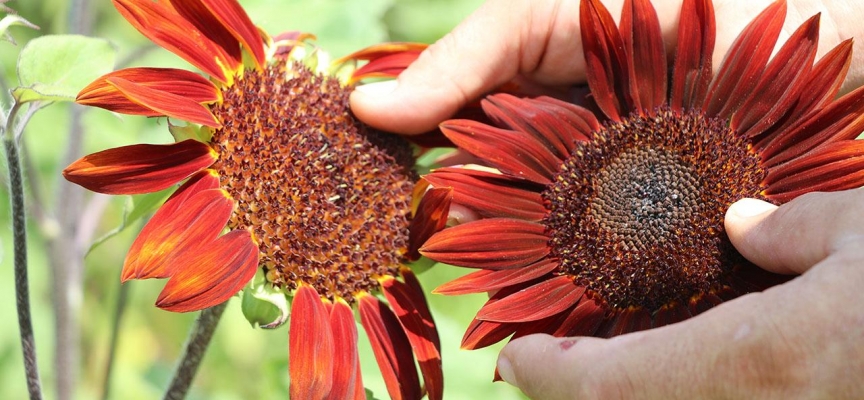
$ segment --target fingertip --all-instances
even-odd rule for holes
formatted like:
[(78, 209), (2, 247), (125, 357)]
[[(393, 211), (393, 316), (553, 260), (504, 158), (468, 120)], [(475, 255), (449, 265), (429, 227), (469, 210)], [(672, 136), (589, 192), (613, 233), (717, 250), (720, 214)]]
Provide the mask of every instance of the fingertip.
[(355, 116), (365, 123), (375, 128), (390, 132), (411, 135), (424, 133), (436, 128), (439, 123), (449, 117), (460, 105), (452, 99), (444, 98), (430, 90), (423, 85), (417, 85), (410, 81), (400, 80), (395, 80), (371, 83), (359, 86), (350, 94), (350, 106)]

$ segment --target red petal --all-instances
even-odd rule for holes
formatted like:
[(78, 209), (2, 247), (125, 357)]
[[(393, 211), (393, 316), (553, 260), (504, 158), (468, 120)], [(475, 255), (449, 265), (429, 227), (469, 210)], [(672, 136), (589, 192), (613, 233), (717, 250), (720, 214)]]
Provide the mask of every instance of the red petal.
[(582, 299), (570, 312), (563, 320), (557, 329), (551, 334), (556, 337), (577, 336), (593, 336), (599, 327), (605, 315), (605, 311), (599, 302), (585, 295)]
[(617, 310), (615, 314), (604, 321), (597, 329), (595, 336), (604, 338), (608, 338), (651, 328), (651, 317), (649, 312), (643, 308), (632, 306), (624, 310)]
[(420, 254), (418, 250), (433, 234), (443, 229), (447, 222), (450, 205), (453, 196), (451, 188), (432, 188), (424, 194), (418, 206), (416, 215), (413, 218), (409, 225), (409, 246), (407, 257), (411, 260), (416, 260), (420, 258)]
[(817, 64), (812, 68), (806, 81), (801, 86), (808, 89), (801, 91), (799, 99), (788, 116), (784, 117), (785, 121), (781, 124), (770, 128), (768, 133), (758, 140), (754, 145), (759, 150), (763, 149), (779, 134), (785, 131), (791, 126), (798, 126), (801, 118), (833, 101), (840, 89), (851, 63), (852, 47), (852, 39), (848, 39), (837, 46), (819, 60)]
[(864, 185), (864, 141), (850, 140), (849, 141), (835, 142), (818, 148), (799, 158), (771, 169), (765, 180), (769, 187), (764, 192), (769, 198), (784, 203), (805, 193), (816, 191), (835, 191), (856, 188)]
[(730, 125), (732, 129), (737, 129), (744, 137), (755, 137), (775, 124), (790, 111), (793, 104), (797, 102), (801, 92), (805, 91), (804, 81), (808, 76), (815, 58), (819, 29), (819, 15), (816, 15), (803, 24), (795, 31), (769, 63), (756, 87), (750, 95), (750, 97), (732, 117)]
[(760, 153), (764, 166), (769, 168), (798, 157), (823, 144), (837, 141), (855, 139), (864, 129), (864, 86), (851, 92), (825, 107), (806, 116), (797, 124), (788, 130), (777, 135)]
[(461, 349), (466, 350), (473, 350), (483, 348), (494, 344), (500, 342), (515, 332), (522, 324), (516, 323), (505, 323), (489, 321), (483, 321), (478, 319), (474, 319), (466, 330), (461, 343)]
[(333, 330), (340, 329), (334, 326), (331, 331), (330, 317), (321, 299), (315, 289), (307, 285), (301, 285), (296, 291), (292, 304), (289, 332), (289, 372), (291, 383), (289, 390), (291, 399), (323, 399), (327, 397), (334, 383), (333, 377), (335, 369), (340, 368), (350, 369), (353, 364), (347, 365), (336, 365)]
[(221, 92), (210, 81), (198, 74), (185, 70), (166, 68), (127, 68), (104, 75), (90, 84), (79, 92), (75, 102), (83, 105), (99, 107), (119, 113), (150, 116), (161, 116), (165, 114), (144, 106), (130, 99), (106, 80), (112, 78), (121, 78), (158, 91), (166, 92), (186, 98), (200, 104), (214, 102), (221, 99)]
[(370, 61), (391, 55), (406, 52), (422, 52), (429, 45), (421, 43), (401, 42), (389, 42), (373, 45), (365, 48), (338, 59), (333, 62), (335, 64), (340, 64), (350, 60), (365, 60)]
[(589, 121), (584, 120), (581, 113), (577, 114), (573, 109), (577, 106), (549, 98), (525, 99), (504, 93), (499, 93), (488, 96), (481, 102), (481, 106), (486, 114), (497, 124), (511, 130), (521, 131), (530, 134), (551, 151), (561, 160), (567, 159), (575, 148), (578, 141), (586, 141), (593, 130)]
[(481, 216), (487, 218), (501, 217), (519, 219), (530, 221), (540, 221), (547, 213), (540, 195), (541, 188), (530, 184), (526, 184), (505, 176), (488, 172), (462, 168), (441, 168), (423, 178), (435, 187), (442, 188), (452, 188), (453, 203), (465, 206), (477, 212)]
[(440, 349), (435, 343), (440, 343), (433, 319), (428, 309), (422, 292), (416, 292), (412, 287), (393, 278), (382, 281), (383, 292), (403, 327), (419, 364), (424, 380), (425, 386), (430, 400), (437, 400), (443, 397), (443, 376)]
[(654, 317), (653, 327), (659, 327), (679, 322), (687, 319), (691, 317), (689, 310), (684, 306), (678, 303), (676, 303), (669, 305), (665, 305), (659, 309)]
[(220, 81), (226, 82), (231, 78), (228, 73), (237, 69), (243, 60), (237, 58), (237, 54), (229, 54), (230, 49), (216, 43), (208, 36), (195, 27), (190, 21), (198, 21), (197, 16), (190, 16), (189, 20), (183, 17), (167, 2), (131, 0), (113, 0), (115, 6), (124, 18), (134, 26), (141, 33), (155, 43), (176, 54)]
[(631, 95), (631, 78), (627, 58), (623, 41), (612, 17), (599, 0), (586, 0), (580, 2), (580, 28), (586, 66), (588, 84), (595, 101), (602, 111), (611, 119), (617, 121), (631, 111), (638, 109), (638, 98), (634, 99)]
[(677, 48), (672, 77), (672, 85), (670, 95), (670, 106), (675, 109), (691, 109), (704, 102), (705, 97), (709, 84), (712, 79), (712, 57), (714, 49), (716, 28), (714, 15), (713, 4), (711, 0), (697, 0), (695, 1), (684, 1), (682, 6), (677, 38)]
[(397, 318), (389, 308), (372, 295), (362, 294), (359, 298), (359, 310), (362, 324), (369, 338), (374, 353), (385, 382), (389, 394), (392, 399), (419, 399), (421, 395), (420, 383), (415, 366), (411, 347), (404, 331)]
[[(412, 271), (408, 268), (403, 267), (399, 270), (404, 282), (409, 288), (409, 290), (415, 294), (414, 300), (418, 302), (418, 304), (422, 304), (423, 307), (418, 307), (417, 311), (424, 315), (425, 318), (431, 321), (433, 320), (431, 312), (429, 311), (429, 307), (424, 294), (425, 293), (419, 281)], [(433, 337), (436, 348), (440, 349), (440, 339), (437, 334)]]
[(170, 196), (159, 210), (178, 210), (186, 201), (199, 192), (210, 189), (216, 189), (220, 188), (220, 184), (218, 175), (215, 170), (208, 169), (199, 172), (191, 177)]
[(353, 72), (349, 83), (354, 83), (367, 78), (395, 78), (411, 65), (420, 55), (421, 51), (409, 51), (382, 57), (371, 61)]
[[(266, 63), (266, 57), (262, 38), (259, 30), (250, 19), (240, 4), (235, 0), (198, 0), (206, 7), (219, 22), (221, 26), (228, 30), (234, 37), (238, 41), (250, 52), (257, 66), (260, 68)], [(232, 44), (228, 42), (225, 44)]]
[(541, 184), (549, 184), (563, 162), (548, 148), (529, 135), (524, 133), (496, 128), (471, 120), (449, 120), (440, 125), (442, 132), (455, 144), (462, 149), (480, 158), (506, 173)]
[[(126, 257), (121, 275), (122, 282), (132, 279), (165, 278), (176, 273), (194, 253), (208, 251), (208, 247), (217, 237), (224, 228), (231, 214), (234, 204), (233, 200), (224, 191), (217, 189), (209, 189), (187, 196), (183, 195), (168, 202), (156, 212), (134, 241)], [(190, 265), (193, 269), (198, 266)]]
[(533, 264), (522, 268), (506, 270), (481, 270), (473, 272), (444, 284), (433, 290), (433, 293), (447, 295), (469, 294), (493, 291), (502, 288), (526, 282), (545, 275), (557, 268), (559, 264), (556, 260), (543, 259)]
[(712, 308), (722, 303), (724, 301), (712, 293), (703, 293), (692, 297), (689, 301), (688, 310), (693, 317)]
[(194, 123), (216, 128), (221, 127), (220, 123), (207, 107), (192, 99), (182, 96), (144, 86), (122, 78), (113, 77), (105, 80), (110, 84), (114, 86), (123, 96), (145, 108), (152, 110), (166, 116), (176, 118)]
[(559, 313), (576, 304), (585, 292), (585, 288), (575, 285), (569, 276), (557, 276), (521, 290), (502, 298), (496, 302), (485, 305), (478, 313), (476, 319), (503, 322), (525, 322), (536, 321)]
[(728, 118), (739, 108), (755, 87), (773, 50), (784, 21), (786, 12), (786, 1), (778, 1), (773, 3), (757, 16), (739, 35), (727, 53), (708, 91), (703, 108), (709, 116), (718, 116), (722, 118)]
[(326, 398), (333, 400), (347, 400), (355, 398), (357, 379), (359, 375), (359, 365), (357, 331), (352, 309), (347, 303), (338, 299), (331, 308), (329, 321), (332, 332), (333, 345), (334, 349), (333, 360), (332, 387)]
[(545, 228), (539, 224), (504, 218), (496, 218), (475, 221), (448, 228), (432, 236), (420, 250), (421, 254), (437, 261), (464, 267), (491, 269), (506, 269), (523, 267), (547, 255), (549, 251), (547, 244), (549, 239), (544, 233)]
[(159, 191), (167, 188), (214, 163), (219, 156), (206, 144), (192, 140), (187, 140), (182, 142), (168, 145), (156, 145), (140, 144), (105, 150), (81, 158), (64, 169), (63, 174), (66, 179), (92, 191), (108, 194), (139, 194)]
[(185, 312), (203, 309), (225, 302), (245, 286), (255, 274), (258, 266), (258, 247), (252, 240), (250, 232), (243, 230), (235, 230), (224, 235), (196, 251), (186, 253), (171, 270), (176, 271), (157, 298), (156, 306), (169, 311)]
[(626, 0), (623, 9), (621, 19), (621, 35), (627, 53), (630, 57), (631, 62), (630, 69), (633, 73), (634, 83), (631, 87), (631, 95), (639, 101), (635, 103), (640, 106), (643, 113), (651, 113), (655, 108), (665, 104), (667, 91), (667, 77), (666, 54), (657, 14), (649, 0)]

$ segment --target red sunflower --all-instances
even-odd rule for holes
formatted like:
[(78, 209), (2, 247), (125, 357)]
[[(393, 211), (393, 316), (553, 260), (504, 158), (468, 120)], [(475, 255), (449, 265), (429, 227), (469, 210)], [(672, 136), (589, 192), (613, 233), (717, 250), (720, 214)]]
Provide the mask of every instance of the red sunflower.
[(480, 348), (507, 338), (542, 332), (558, 336), (586, 335), (608, 337), (681, 321), (738, 296), (763, 289), (790, 278), (765, 272), (737, 254), (724, 232), (724, 214), (729, 205), (745, 196), (782, 204), (808, 192), (841, 190), (864, 185), (864, 141), (854, 140), (864, 128), (864, 87), (835, 100), (850, 63), (852, 40), (843, 42), (815, 63), (819, 26), (818, 14), (801, 25), (771, 59), (786, 13), (785, 1), (774, 2), (742, 31), (714, 75), (711, 68), (716, 26), (710, 0), (685, 0), (682, 6), (674, 64), (668, 67), (657, 16), (649, 0), (627, 0), (618, 27), (599, 0), (582, 0), (580, 7), (581, 34), (591, 96), (599, 112), (551, 98), (521, 98), (504, 94), (488, 96), (481, 105), (494, 126), (470, 120), (449, 120), (440, 125), (446, 136), (462, 149), (483, 161), (484, 168), (442, 168), (425, 177), (442, 208), (448, 204), (441, 191), (452, 192), (451, 212), (468, 213), (475, 220), (438, 231), (420, 249), (421, 254), (440, 262), (479, 270), (437, 288), (443, 294), (494, 292), (469, 327), (461, 343), (465, 349)]
[[(157, 117), (164, 116), (191, 123), (185, 127), (170, 126), (177, 143), (165, 145), (140, 144), (106, 150), (83, 157), (64, 170), (65, 178), (90, 190), (110, 194), (138, 194), (158, 191), (181, 184), (134, 240), (123, 267), (122, 279), (170, 278), (155, 303), (159, 308), (181, 312), (198, 310), (226, 302), (260, 271), (269, 285), (293, 298), (289, 350), (292, 398), (365, 399), (359, 367), (354, 307), (358, 310), (391, 397), (441, 399), (443, 383), (438, 337), (420, 285), (405, 263), (413, 259), (408, 250), (414, 180), (412, 147), (400, 137), (372, 131), (356, 121), (347, 108), (350, 84), (365, 76), (395, 76), (420, 54), (423, 45), (389, 44), (366, 49), (334, 64), (332, 70), (344, 71), (344, 61), (372, 60), (345, 82), (309, 67), (318, 60), (297, 60), (308, 35), (293, 33), (271, 37), (257, 28), (235, 0), (113, 0), (117, 9), (143, 35), (193, 64), (210, 77), (179, 69), (131, 68), (106, 74), (80, 92), (77, 102), (121, 113)], [(422, 373), (423, 386), (415, 364), (415, 355)]]

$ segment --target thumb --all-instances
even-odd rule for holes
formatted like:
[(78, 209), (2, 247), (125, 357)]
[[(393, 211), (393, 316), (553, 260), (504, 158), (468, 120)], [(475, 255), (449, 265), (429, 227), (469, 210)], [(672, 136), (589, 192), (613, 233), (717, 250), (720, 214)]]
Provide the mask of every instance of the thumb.
[(743, 256), (760, 267), (776, 273), (803, 273), (841, 247), (858, 240), (859, 247), (864, 230), (864, 188), (830, 193), (815, 192), (803, 195), (779, 207), (754, 199), (743, 199), (731, 205), (726, 215), (725, 225), (730, 241)]
[[(351, 95), (351, 107), (356, 116), (371, 126), (387, 131), (411, 134), (422, 133), (433, 129), (442, 121), (450, 117), (466, 104), (523, 73), (531, 74), (542, 64), (562, 64), (553, 77), (544, 73), (545, 84), (560, 79), (574, 79), (576, 69), (584, 70), (583, 61), (574, 38), (578, 38), (577, 13), (575, 2), (563, 2), (559, 0), (533, 1), (529, 0), (507, 1), (488, 1), (450, 33), (426, 49), (412, 65), (400, 74), (397, 80), (359, 86)], [(570, 24), (567, 28), (556, 27), (554, 38), (549, 36), (557, 18)], [(546, 53), (561, 53), (560, 59), (550, 58)], [(550, 50), (552, 42), (561, 47)]]

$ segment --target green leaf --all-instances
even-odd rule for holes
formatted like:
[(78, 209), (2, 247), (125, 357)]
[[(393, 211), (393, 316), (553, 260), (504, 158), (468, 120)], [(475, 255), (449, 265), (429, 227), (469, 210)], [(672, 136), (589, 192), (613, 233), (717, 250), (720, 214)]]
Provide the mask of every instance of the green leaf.
[(121, 224), (99, 238), (91, 245), (87, 252), (87, 255), (104, 242), (122, 232), (146, 216), (151, 214), (158, 209), (176, 188), (172, 187), (161, 191), (146, 194), (130, 196), (127, 200)]
[(20, 86), (12, 90), (13, 97), (20, 103), (34, 101), (73, 101), (80, 90), (97, 78), (112, 70), (115, 62), (116, 51), (107, 40), (75, 35), (47, 35), (33, 39), (27, 43), (19, 55), (17, 69)]
[(277, 289), (267, 282), (263, 272), (259, 269), (252, 281), (243, 291), (241, 307), (243, 314), (253, 327), (259, 326), (265, 329), (271, 329), (276, 328), (284, 324), (287, 320), (289, 316), (288, 302), (284, 293)]
[(373, 391), (368, 388), (364, 388), (366, 393), (366, 396), (367, 400), (379, 400), (379, 399), (375, 397)]
[(171, 125), (169, 120), (169, 130), (177, 143), (190, 139), (196, 140), (204, 143), (208, 143), (212, 137), (213, 132), (211, 128), (203, 126), (193, 125), (177, 126), (179, 125)]

